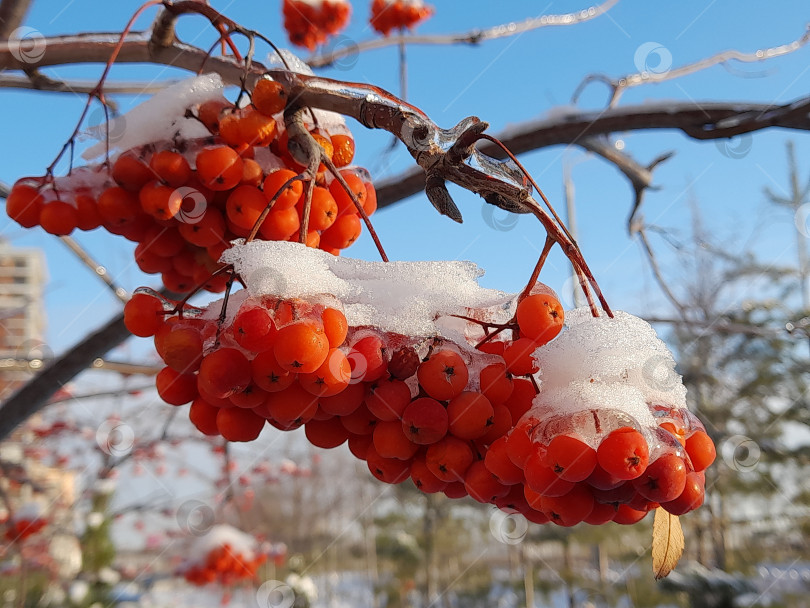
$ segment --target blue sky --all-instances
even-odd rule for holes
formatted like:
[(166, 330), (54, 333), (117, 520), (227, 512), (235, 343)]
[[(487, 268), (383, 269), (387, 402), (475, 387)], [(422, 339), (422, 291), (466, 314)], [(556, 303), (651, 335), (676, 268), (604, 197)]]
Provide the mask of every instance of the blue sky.
[[(614, 77), (637, 71), (635, 60), (640, 46), (655, 41), (670, 55), (674, 67), (732, 48), (747, 52), (799, 39), (810, 19), (810, 5), (799, 0), (770, 2), (766, 11), (761, 3), (724, 1), (658, 4), (622, 1), (606, 15), (582, 25), (543, 29), (474, 46), (417, 46), (409, 48), (409, 99), (445, 128), (471, 114), (489, 122), (493, 133), (567, 104), (581, 79), (596, 71)], [(673, 150), (676, 156), (654, 172), (660, 190), (647, 193), (644, 212), (648, 221), (685, 236), (690, 198), (697, 201), (713, 233), (721, 240), (747, 239), (757, 225), (761, 256), (787, 264), (795, 258), (793, 218), (767, 212), (761, 188), (767, 184), (778, 191), (787, 181), (784, 144), (789, 137), (796, 142), (798, 159), (808, 158), (810, 139), (804, 134), (770, 130), (730, 145), (693, 141), (673, 131), (619, 133), (627, 151), (644, 165), (662, 152)], [(612, 166), (577, 149), (559, 146), (527, 154), (521, 159), (562, 213), (562, 165), (570, 162), (575, 185), (580, 244), (609, 301), (615, 307), (641, 314), (659, 309), (663, 303), (635, 244), (628, 238), (625, 226), (633, 195), (624, 177)], [(487, 270), (483, 285), (516, 292), (527, 279), (545, 236), (536, 220), (523, 216), (508, 230), (495, 230), (485, 220), (486, 205), (476, 196), (453, 187), (453, 193), (466, 221), (461, 226), (437, 215), (423, 195), (413, 197), (375, 215), (375, 225), (392, 259), (471, 259)], [(679, 80), (627, 90), (621, 105), (667, 100), (731, 100), (782, 103), (804, 96), (810, 88), (810, 47), (762, 64), (719, 66)], [(45, 301), (49, 320), (46, 341), (59, 352), (121, 308), (119, 302), (55, 240), (38, 229), (26, 231), (7, 220), (0, 220), (1, 233), (16, 245), (43, 247), (51, 276)], [(5, 117), (0, 179), (9, 184), (20, 176), (41, 174), (73, 128), (84, 98), (4, 89), (0, 95)], [(492, 3), (488, 1), (436, 2), (436, 15), (418, 29), (420, 33), (461, 32), (548, 13), (560, 13), (588, 7), (584, 2), (567, 1)], [(119, 30), (138, 4), (134, 2), (103, 3), (81, 0), (57, 4), (41, 0), (35, 3), (26, 23), (45, 34)], [(155, 284), (155, 278), (141, 274), (131, 263), (132, 244), (99, 231), (73, 234), (126, 289)], [(357, 162), (378, 177), (394, 175), (413, 163), (402, 147), (384, 155), (391, 136), (350, 124), (358, 142)], [(375, 84), (395, 92), (399, 89), (395, 47), (360, 54), (352, 68), (323, 70), (325, 76)], [(230, 2), (211, 0), (215, 7), (284, 46), (279, 0)], [(112, 80), (176, 78), (183, 73), (163, 66), (121, 66), (113, 69)], [(182, 40), (208, 46), (213, 35), (202, 17), (184, 17), (179, 30)], [(367, 24), (367, 3), (355, 3), (354, 16), (345, 36), (358, 41), (374, 37)], [(554, 254), (540, 279), (561, 290), (569, 274), (560, 252)], [(594, 83), (580, 96), (580, 108), (600, 109), (606, 100), (606, 88)], [(63, 67), (50, 73), (67, 77), (96, 78), (102, 66)], [(348, 254), (369, 260), (378, 257), (366, 233)], [(666, 270), (672, 261), (666, 242), (654, 237)], [(145, 97), (121, 96), (122, 110), (142, 101)], [(137, 25), (144, 28), (156, 12), (153, 8)], [(495, 219), (509, 221), (498, 211)]]

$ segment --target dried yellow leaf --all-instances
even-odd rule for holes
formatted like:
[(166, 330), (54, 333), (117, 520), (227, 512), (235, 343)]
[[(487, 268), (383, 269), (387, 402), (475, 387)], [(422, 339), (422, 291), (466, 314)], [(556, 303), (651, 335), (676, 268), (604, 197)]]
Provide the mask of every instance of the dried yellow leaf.
[(652, 554), (653, 571), (656, 580), (666, 577), (676, 566), (683, 552), (685, 544), (683, 532), (678, 517), (669, 513), (661, 508), (656, 508), (653, 525)]

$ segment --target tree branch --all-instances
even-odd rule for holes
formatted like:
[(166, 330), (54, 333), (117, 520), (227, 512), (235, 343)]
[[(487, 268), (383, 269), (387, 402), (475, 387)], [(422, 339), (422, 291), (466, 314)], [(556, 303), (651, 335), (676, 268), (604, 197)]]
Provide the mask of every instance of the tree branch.
[(545, 27), (574, 25), (594, 19), (605, 13), (617, 4), (619, 0), (608, 0), (600, 4), (573, 13), (544, 15), (527, 19), (519, 23), (511, 23), (499, 25), (484, 29), (477, 29), (466, 33), (433, 35), (399, 35), (383, 37), (345, 46), (332, 51), (311, 57), (307, 62), (313, 68), (328, 66), (345, 57), (367, 51), (398, 45), (441, 45), (464, 44), (476, 45), (486, 41), (520, 34)]
[[(693, 139), (706, 140), (726, 138), (771, 127), (778, 127), (801, 130), (810, 130), (810, 97), (805, 97), (781, 106), (743, 102), (680, 102), (654, 103), (608, 109), (600, 112), (581, 112), (573, 110), (567, 113), (556, 113), (550, 117), (529, 121), (503, 131), (497, 137), (516, 154), (556, 145), (582, 144), (583, 139), (596, 135), (625, 131), (664, 129), (677, 129)], [(383, 207), (420, 192), (425, 186), (424, 172), (417, 167), (380, 182), (377, 187), (378, 205)], [(496, 157), (503, 157), (495, 146), (483, 142), (479, 147), (483, 153)]]
[[(0, 74), (0, 88), (8, 88), (27, 89), (52, 92), (60, 92), (76, 94), (89, 94), (97, 85), (97, 81), (83, 80), (59, 80), (38, 73), (37, 78), (10, 74)], [(105, 83), (104, 90), (106, 94), (153, 94), (177, 82), (176, 79), (156, 82), (142, 82), (130, 81)]]
[[(592, 82), (601, 82), (607, 85), (611, 90), (611, 97), (607, 107), (615, 107), (621, 95), (626, 89), (646, 84), (657, 83), (675, 79), (698, 72), (713, 66), (733, 60), (745, 63), (750, 63), (762, 61), (792, 53), (810, 42), (810, 25), (807, 25), (804, 35), (795, 41), (780, 46), (763, 49), (750, 53), (745, 53), (735, 50), (727, 50), (712, 56), (671, 70), (668, 66), (659, 66), (660, 71), (652, 69), (622, 76), (618, 78), (612, 78), (603, 74), (592, 74), (585, 77), (575, 91), (572, 97), (572, 103), (576, 103), (583, 90)], [(659, 48), (649, 50), (651, 55), (660, 53)], [(659, 54), (658, 61), (666, 61)]]
[(94, 360), (119, 344), (131, 335), (125, 326), (122, 313), (109, 321), (102, 327), (81, 340), (64, 355), (54, 360), (44, 369), (9, 398), (0, 408), (0, 439), (7, 437), (16, 427), (45, 406), (53, 394), (82, 371), (91, 366)]

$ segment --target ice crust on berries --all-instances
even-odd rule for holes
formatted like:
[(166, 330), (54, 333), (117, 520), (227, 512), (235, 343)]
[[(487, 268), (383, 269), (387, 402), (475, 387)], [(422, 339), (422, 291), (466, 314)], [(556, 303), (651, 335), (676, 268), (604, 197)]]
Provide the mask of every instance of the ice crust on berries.
[(533, 356), (539, 365), (540, 390), (532, 408), (526, 415), (547, 418), (551, 415), (566, 417), (596, 411), (600, 420), (601, 430), (586, 420), (585, 428), (576, 428), (592, 446), (599, 443), (599, 434), (621, 426), (656, 428), (657, 422), (649, 407), (650, 403), (678, 409), (686, 409), (686, 390), (675, 368), (675, 360), (665, 344), (646, 321), (622, 311), (616, 311), (613, 319), (604, 315), (594, 318), (587, 306), (566, 313), (565, 328), (554, 340), (536, 350)]
[[(318, 128), (325, 131), (330, 135), (350, 133), (344, 118), (341, 114), (323, 109), (311, 108), (304, 116), (305, 125), (312, 126), (310, 112), (314, 113), (317, 121)], [(293, 53), (286, 49), (280, 49), (281, 56), (274, 52), (268, 55), (267, 65), (276, 68), (287, 69), (292, 72), (311, 76), (315, 75), (310, 66), (303, 60)], [(324, 0), (305, 0), (308, 4), (318, 7), (322, 4)], [(324, 83), (319, 83), (318, 87), (329, 87)], [(330, 0), (335, 4), (340, 3), (336, 0)], [(336, 89), (341, 85), (335, 85)]]
[[(145, 144), (164, 140), (177, 134), (184, 140), (209, 137), (208, 130), (198, 121), (184, 116), (187, 109), (193, 106), (223, 96), (224, 83), (218, 74), (212, 73), (197, 76), (180, 81), (160, 91), (145, 102), (137, 106), (125, 114), (108, 122), (111, 135), (110, 147), (120, 151), (131, 149)], [(82, 153), (82, 158), (93, 161), (106, 153), (106, 124), (89, 130), (89, 134), (100, 141)]]
[(370, 262), (335, 256), (297, 243), (255, 241), (234, 246), (224, 252), (221, 261), (233, 265), (246, 284), (251, 296), (273, 295), (285, 298), (311, 298), (329, 293), (341, 301), (349, 326), (373, 326), (381, 330), (413, 336), (458, 335), (451, 324), (440, 330), (435, 321), (439, 315), (464, 314), (466, 307), (484, 308), (502, 303), (510, 297), (502, 292), (480, 287), (477, 281), (484, 273), (475, 263), (458, 261), (426, 262)]

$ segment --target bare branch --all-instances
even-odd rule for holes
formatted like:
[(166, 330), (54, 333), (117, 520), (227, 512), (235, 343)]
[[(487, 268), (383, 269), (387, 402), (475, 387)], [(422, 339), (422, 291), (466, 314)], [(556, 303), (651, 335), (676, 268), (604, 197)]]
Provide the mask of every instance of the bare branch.
[(792, 42), (778, 46), (759, 50), (751, 53), (745, 53), (735, 50), (727, 50), (712, 56), (674, 69), (670, 69), (662, 67), (660, 72), (652, 70), (625, 75), (618, 78), (612, 78), (603, 74), (592, 74), (585, 77), (575, 91), (572, 97), (572, 103), (576, 103), (583, 90), (592, 82), (601, 82), (607, 85), (611, 90), (611, 96), (608, 107), (615, 107), (621, 95), (626, 89), (642, 85), (662, 82), (675, 79), (698, 72), (713, 66), (726, 63), (733, 60), (744, 63), (750, 63), (762, 61), (792, 53), (804, 46), (810, 41), (810, 23), (803, 36)]
[[(676, 129), (695, 139), (705, 140), (726, 138), (771, 127), (779, 127), (801, 130), (810, 130), (810, 97), (805, 97), (781, 106), (743, 102), (681, 102), (646, 104), (609, 109), (599, 112), (572, 112), (526, 122), (502, 132), (497, 137), (516, 154), (555, 145), (568, 144), (581, 145), (583, 138), (613, 132), (660, 129)], [(417, 167), (380, 182), (377, 187), (378, 205), (382, 207), (423, 191), (425, 185), (424, 172)], [(495, 157), (501, 156), (495, 147), (486, 143), (479, 146), (482, 152)]]
[(63, 356), (54, 360), (43, 370), (11, 396), (0, 408), (0, 439), (7, 437), (16, 427), (45, 406), (53, 394), (82, 371), (91, 366), (94, 360), (122, 342), (130, 335), (124, 324), (122, 313), (109, 321), (101, 328), (91, 333), (75, 345)]
[(643, 225), (639, 225), (631, 229), (631, 234), (637, 234), (641, 242), (643, 250), (649, 263), (655, 279), (663, 293), (676, 309), (685, 322), (687, 318), (686, 309), (669, 288), (660, 270), (653, 250), (647, 238), (645, 229)]
[(439, 45), (468, 44), (475, 45), (490, 40), (507, 37), (546, 27), (575, 25), (599, 17), (617, 4), (619, 0), (607, 0), (601, 4), (572, 13), (545, 15), (527, 19), (519, 23), (510, 23), (458, 34), (428, 35), (401, 35), (378, 38), (342, 47), (332, 51), (311, 57), (307, 62), (312, 67), (325, 67), (347, 56), (371, 50), (398, 45)]
[(650, 323), (658, 323), (674, 325), (680, 325), (687, 324), (692, 327), (710, 328), (713, 333), (724, 334), (739, 334), (772, 338), (773, 337), (786, 336), (789, 332), (784, 328), (771, 328), (730, 321), (722, 318), (710, 320), (705, 320), (674, 318), (644, 317)]
[[(59, 80), (41, 74), (35, 79), (26, 76), (7, 74), (0, 74), (0, 88), (34, 89), (39, 91), (60, 92), (79, 94), (89, 94), (96, 86), (97, 82), (88, 80)], [(153, 94), (177, 82), (176, 79), (156, 82), (144, 81), (107, 82), (104, 87), (105, 94)]]
[(89, 268), (112, 292), (121, 302), (126, 303), (129, 299), (129, 295), (126, 290), (116, 284), (109, 275), (106, 267), (97, 262), (72, 238), (68, 236), (60, 236), (59, 238), (83, 264)]

